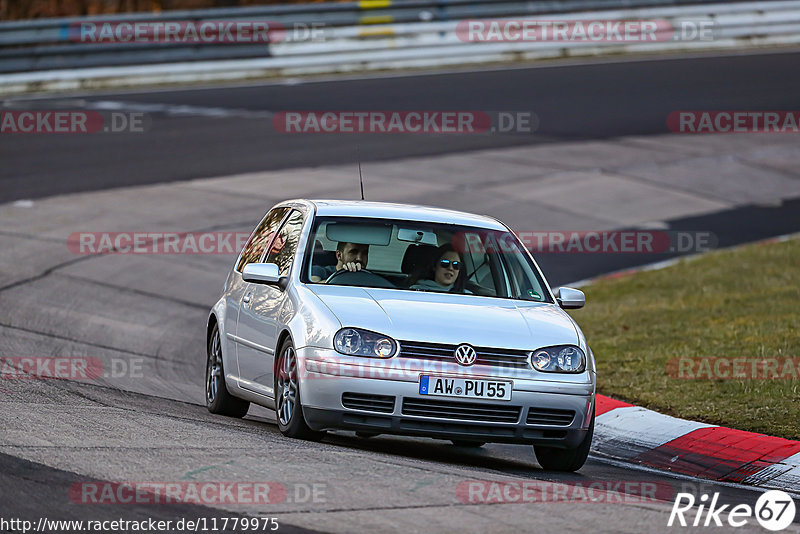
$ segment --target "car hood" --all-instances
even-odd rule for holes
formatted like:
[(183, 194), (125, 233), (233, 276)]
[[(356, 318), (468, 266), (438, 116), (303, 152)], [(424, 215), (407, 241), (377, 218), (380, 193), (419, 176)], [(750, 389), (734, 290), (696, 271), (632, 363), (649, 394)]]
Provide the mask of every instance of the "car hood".
[(474, 296), (343, 286), (320, 285), (309, 286), (344, 326), (358, 327), (388, 335), (400, 340), (453, 344), (468, 343), (475, 346), (530, 350), (540, 347), (563, 344), (578, 344), (578, 336), (575, 327), (567, 314), (552, 304)]

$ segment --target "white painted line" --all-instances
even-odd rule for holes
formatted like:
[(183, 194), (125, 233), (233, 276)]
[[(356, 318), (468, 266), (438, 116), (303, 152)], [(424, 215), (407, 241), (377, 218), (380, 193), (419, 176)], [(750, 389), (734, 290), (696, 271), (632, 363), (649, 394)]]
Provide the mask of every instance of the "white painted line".
[(800, 468), (800, 453), (798, 453), (786, 459), (781, 462), (783, 464), (788, 465), (794, 468)]
[[(634, 464), (624, 461), (604, 456), (598, 456), (592, 453), (591, 459), (617, 467), (645, 472), (652, 473), (667, 477), (688, 481), (695, 486), (699, 485), (708, 486), (720, 486), (741, 489), (760, 493), (764, 493), (764, 488), (739, 483), (709, 479), (699, 479), (690, 475), (683, 474), (670, 471), (665, 471), (655, 468), (639, 464)], [(800, 500), (800, 492), (798, 492), (798, 486), (780, 488), (788, 493), (794, 498)]]
[(214, 118), (224, 118), (231, 117), (257, 119), (270, 119), (275, 116), (275, 112), (267, 110), (254, 110), (227, 108), (170, 104), (117, 101), (105, 100), (101, 101), (86, 101), (82, 107), (88, 109), (106, 111), (130, 111), (150, 113), (160, 113), (171, 116), (200, 116)]
[[(790, 488), (794, 488), (795, 490), (800, 487), (800, 466), (795, 466), (787, 471), (763, 483), (764, 487), (772, 487), (781, 489)], [(776, 465), (782, 465), (781, 463)]]
[(746, 478), (743, 482), (747, 484), (753, 484), (766, 487), (772, 487), (781, 489), (790, 488), (800, 488), (800, 452), (780, 462), (768, 467)]
[(717, 426), (708, 424), (690, 421), (665, 415), (640, 407), (635, 406), (617, 408), (598, 416), (596, 420), (596, 428), (592, 446), (592, 450), (618, 459), (630, 459), (644, 452), (651, 450), (700, 428), (707, 428)]
[[(162, 114), (170, 116), (197, 116), (213, 118), (224, 118), (273, 119), (277, 112), (269, 110), (215, 107), (160, 103), (147, 103), (131, 101), (107, 100), (89, 100), (78, 98), (60, 98), (52, 102), (53, 106), (94, 110), (101, 111), (115, 111), (138, 112), (153, 114)], [(8, 99), (1, 102), (0, 107), (15, 109), (28, 109), (35, 99), (21, 99)]]
[[(616, 64), (673, 61), (747, 56), (797, 54), (797, 47), (783, 47), (785, 48), (728, 50), (722, 49), (711, 52), (707, 51), (678, 51), (666, 54), (649, 54), (641, 56), (598, 56), (588, 59), (580, 57), (566, 57), (549, 60), (540, 64), (508, 65), (490, 64), (478, 67), (468, 65), (460, 66), (444, 66), (440, 68), (387, 72), (325, 73), (311, 74), (300, 77), (283, 77), (268, 79), (245, 81), (232, 81), (224, 84), (199, 82), (184, 86), (139, 88), (133, 87), (107, 88), (93, 91), (59, 92), (66, 98), (85, 97), (106, 94), (117, 96), (202, 91), (212, 91), (221, 89), (254, 88), (287, 85), (319, 84), (354, 81), (452, 75), (474, 72), (497, 72), (577, 67), (591, 65), (612, 65)], [(16, 94), (12, 100), (47, 100), (53, 98), (52, 94)]]
[[(619, 464), (660, 473), (673, 473), (659, 469), (624, 462), (634, 458), (640, 454), (656, 448), (672, 440), (683, 436), (697, 429), (716, 426), (675, 418), (635, 406), (615, 408), (597, 417), (595, 432), (592, 445), (592, 453), (604, 458), (607, 463), (619, 462)], [(774, 488), (786, 491), (797, 491), (800, 486), (800, 452), (780, 462), (767, 467), (745, 478), (741, 483), (754, 488)], [(679, 478), (710, 484), (715, 483), (742, 488), (740, 484), (701, 479), (687, 475), (679, 475)]]

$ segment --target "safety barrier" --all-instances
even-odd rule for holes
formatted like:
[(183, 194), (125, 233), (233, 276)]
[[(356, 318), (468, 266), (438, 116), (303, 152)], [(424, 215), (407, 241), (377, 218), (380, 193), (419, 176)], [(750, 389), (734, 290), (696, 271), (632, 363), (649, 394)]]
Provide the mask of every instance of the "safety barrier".
[[(62, 89), (130, 84), (235, 79), (273, 75), (433, 66), (587, 55), (791, 45), (800, 43), (800, 4), (794, 0), (692, 4), (678, 0), (601, 0), (512, 2), (479, 0), (403, 0), (363, 0), (359, 2), (290, 5), (187, 11), (112, 17), (52, 19), (0, 23), (0, 91), (13, 92), (37, 89)], [(267, 29), (263, 39), (225, 41), (211, 31), (209, 40), (165, 39), (151, 34), (123, 43), (120, 35), (130, 37), (135, 23), (150, 29), (172, 22), (177, 27), (213, 28), (234, 24)], [(596, 22), (651, 21), (655, 26), (648, 38), (593, 39), (594, 35), (577, 38), (570, 34), (547, 39), (541, 29), (556, 23), (571, 30)], [(470, 32), (470, 21), (485, 30), (490, 22), (498, 21), (502, 33)], [(517, 27), (523, 22), (538, 27), (539, 34), (522, 34)], [(125, 31), (102, 38), (102, 26)], [(625, 8), (603, 9), (625, 3)]]

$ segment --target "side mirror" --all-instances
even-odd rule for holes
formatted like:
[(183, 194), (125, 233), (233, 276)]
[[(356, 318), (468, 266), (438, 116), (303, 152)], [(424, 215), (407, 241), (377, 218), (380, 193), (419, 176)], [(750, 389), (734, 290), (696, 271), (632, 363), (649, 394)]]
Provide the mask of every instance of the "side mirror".
[(564, 309), (579, 309), (585, 306), (585, 294), (579, 290), (567, 287), (561, 287), (555, 291), (556, 299), (560, 307)]
[(281, 289), (285, 289), (286, 285), (286, 277), (281, 277), (278, 265), (271, 263), (250, 263), (245, 266), (242, 273), (243, 280), (247, 282), (274, 285), (278, 285)]

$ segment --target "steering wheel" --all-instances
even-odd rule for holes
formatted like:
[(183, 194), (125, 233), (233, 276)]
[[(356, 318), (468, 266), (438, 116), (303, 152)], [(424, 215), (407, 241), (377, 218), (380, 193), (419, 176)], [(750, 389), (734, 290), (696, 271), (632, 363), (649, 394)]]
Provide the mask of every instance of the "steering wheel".
[(395, 285), (383, 277), (365, 269), (357, 271), (350, 271), (343, 269), (332, 274), (325, 282), (330, 283), (334, 282), (343, 285), (379, 287), (396, 288)]

